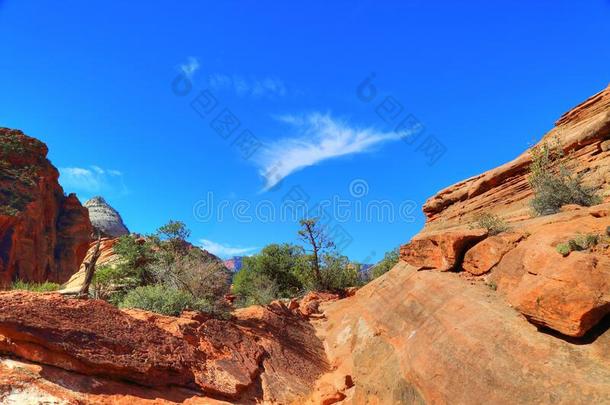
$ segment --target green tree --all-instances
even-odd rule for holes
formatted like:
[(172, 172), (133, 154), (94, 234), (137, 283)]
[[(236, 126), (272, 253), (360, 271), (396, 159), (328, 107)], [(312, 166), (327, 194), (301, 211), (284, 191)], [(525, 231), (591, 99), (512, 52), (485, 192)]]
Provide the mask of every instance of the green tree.
[(360, 266), (349, 261), (348, 257), (340, 255), (335, 252), (325, 253), (322, 258), (322, 263), (323, 265), (321, 269), (323, 284), (327, 290), (342, 290), (346, 288), (360, 286), (362, 283), (359, 272)]
[(244, 307), (254, 305), (266, 305), (279, 297), (279, 290), (275, 281), (264, 274), (258, 273), (251, 271), (244, 271), (243, 269), (235, 275), (233, 283), (233, 291), (238, 297), (237, 305)]
[(119, 283), (128, 288), (133, 288), (137, 286), (149, 284), (154, 281), (151, 273), (150, 266), (158, 260), (155, 253), (153, 244), (148, 240), (131, 235), (125, 235), (120, 238), (113, 248), (114, 253), (118, 255), (121, 259), (117, 266), (117, 271), (114, 273), (121, 279)]
[(303, 243), (308, 247), (307, 251), (311, 254), (311, 263), (316, 283), (316, 288), (328, 288), (324, 283), (321, 268), (321, 262), (322, 256), (335, 248), (335, 244), (326, 233), (318, 218), (308, 218), (300, 221), (301, 229), (298, 233)]
[(174, 256), (179, 255), (178, 256), (186, 254), (190, 247), (190, 245), (187, 240), (191, 235), (190, 231), (183, 222), (171, 220), (166, 225), (161, 226), (151, 238), (156, 244), (170, 256), (167, 260), (171, 261)]
[(378, 263), (371, 269), (371, 278), (375, 279), (381, 276), (391, 270), (399, 261), (399, 249), (398, 248), (386, 253), (383, 259)]
[[(290, 298), (298, 295), (303, 288), (300, 275), (307, 272), (303, 268), (309, 264), (304, 260), (304, 252), (301, 247), (289, 244), (272, 244), (267, 246), (258, 254), (243, 259), (243, 266), (239, 273), (235, 276), (233, 288), (234, 293), (242, 298), (244, 302), (253, 302), (260, 303), (268, 298)], [(256, 295), (264, 298), (253, 299)], [(261, 294), (261, 289), (266, 291)]]

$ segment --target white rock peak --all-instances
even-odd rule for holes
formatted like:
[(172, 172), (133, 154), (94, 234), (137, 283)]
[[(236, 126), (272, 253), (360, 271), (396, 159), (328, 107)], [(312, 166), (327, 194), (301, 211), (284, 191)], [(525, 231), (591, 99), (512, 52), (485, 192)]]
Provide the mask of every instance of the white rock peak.
[(84, 205), (89, 211), (91, 223), (97, 232), (98, 230), (103, 236), (110, 237), (119, 237), (130, 233), (128, 229), (125, 225), (119, 213), (111, 206), (106, 202), (104, 198), (99, 196), (93, 198), (85, 203)]

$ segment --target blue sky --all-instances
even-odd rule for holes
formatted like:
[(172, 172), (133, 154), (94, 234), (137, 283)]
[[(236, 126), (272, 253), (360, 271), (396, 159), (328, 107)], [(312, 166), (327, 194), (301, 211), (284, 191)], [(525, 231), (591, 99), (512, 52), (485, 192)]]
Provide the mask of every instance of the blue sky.
[[(48, 143), (52, 162), (62, 170), (61, 181), (67, 192), (76, 192), (83, 200), (100, 193), (120, 211), (131, 231), (149, 233), (171, 218), (185, 221), (193, 231), (193, 240), (224, 256), (251, 253), (271, 242), (294, 242), (298, 224), (282, 211), (296, 193), (310, 205), (338, 203), (343, 211), (330, 210), (328, 225), (340, 237), (344, 253), (355, 261), (374, 262), (386, 251), (408, 241), (425, 223), (420, 206), (439, 189), (513, 159), (550, 129), (560, 114), (606, 86), (610, 80), (610, 2), (606, 1), (384, 1), (213, 1), (185, 2), (153, 1), (109, 2), (0, 0), (0, 125), (17, 128)], [(394, 218), (373, 210), (382, 206), (393, 211)]]

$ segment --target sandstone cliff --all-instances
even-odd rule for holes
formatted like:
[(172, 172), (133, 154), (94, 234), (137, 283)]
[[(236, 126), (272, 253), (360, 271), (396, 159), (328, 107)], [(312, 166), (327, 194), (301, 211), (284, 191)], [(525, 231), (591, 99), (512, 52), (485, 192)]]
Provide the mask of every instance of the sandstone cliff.
[[(426, 202), (423, 209), (428, 219), (426, 226), (420, 235), (442, 230), (467, 226), (478, 213), (485, 212), (497, 213), (512, 221), (530, 218), (529, 202), (532, 192), (527, 180), (528, 171), (531, 160), (529, 152), (525, 152), (511, 162), (499, 167), (451, 186), (441, 191)], [(586, 183), (600, 189), (605, 198), (610, 198), (610, 130), (610, 86), (564, 114), (556, 123), (556, 127), (543, 137), (542, 142), (558, 139), (566, 152), (568, 164), (574, 171), (583, 175)]]
[(0, 287), (5, 287), (16, 279), (37, 282), (47, 281), (64, 282), (78, 269), (86, 253), (92, 229), (86, 209), (82, 207), (75, 195), (66, 196), (58, 182), (59, 173), (46, 158), (48, 150), (42, 142), (25, 135), (20, 131), (0, 127)]

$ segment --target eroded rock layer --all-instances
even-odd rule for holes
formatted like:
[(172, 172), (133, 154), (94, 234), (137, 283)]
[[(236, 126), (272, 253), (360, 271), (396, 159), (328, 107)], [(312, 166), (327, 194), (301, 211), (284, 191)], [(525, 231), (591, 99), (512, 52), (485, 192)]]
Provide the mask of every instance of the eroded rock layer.
[[(533, 196), (527, 180), (531, 158), (527, 151), (511, 162), (482, 174), (448, 187), (427, 201), (423, 208), (428, 221), (421, 235), (437, 231), (466, 226), (473, 221), (476, 215), (484, 212), (498, 214), (509, 220), (519, 220), (530, 216), (529, 200)], [(541, 142), (553, 142), (558, 139), (566, 153), (565, 163), (577, 173), (582, 174), (587, 185), (595, 186), (606, 199), (610, 196), (610, 86), (564, 115), (558, 120), (554, 129), (544, 136)]]
[(374, 404), (519, 404), (533, 403), (585, 404), (610, 402), (610, 332), (593, 337), (585, 344), (575, 344), (541, 332), (510, 307), (497, 292), (482, 284), (468, 282), (457, 273), (422, 271), (403, 262), (385, 275), (361, 289), (353, 297), (327, 304), (324, 309), (327, 320), (319, 321), (318, 327), (334, 371), (321, 378), (309, 403)]
[(175, 386), (198, 392), (200, 396), (222, 399), (258, 399), (274, 403), (290, 403), (310, 392), (314, 382), (327, 369), (326, 360), (321, 343), (315, 336), (313, 328), (303, 319), (279, 304), (268, 308), (256, 307), (238, 312), (235, 319), (228, 321), (213, 319), (197, 313), (185, 313), (179, 319), (136, 310), (122, 311), (103, 301), (68, 299), (58, 294), (39, 294), (24, 292), (0, 292), (0, 352), (41, 364), (100, 378), (128, 381), (165, 392)]

